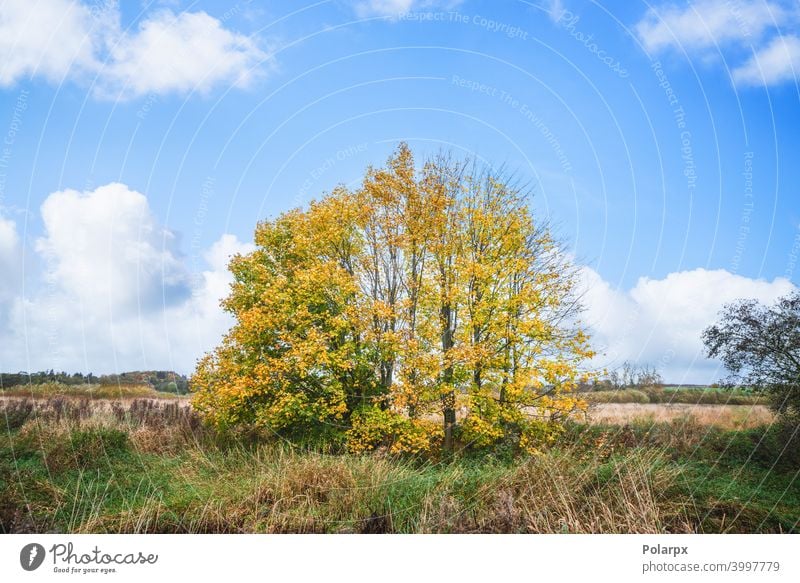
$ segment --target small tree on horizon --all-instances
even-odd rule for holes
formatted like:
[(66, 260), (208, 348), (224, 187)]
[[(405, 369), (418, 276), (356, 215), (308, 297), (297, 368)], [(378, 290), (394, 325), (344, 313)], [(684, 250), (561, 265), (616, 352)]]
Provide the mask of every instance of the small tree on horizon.
[(719, 358), (731, 374), (724, 384), (748, 386), (764, 392), (770, 396), (773, 409), (784, 419), (792, 424), (800, 424), (800, 290), (779, 299), (773, 306), (766, 306), (753, 299), (744, 299), (725, 306), (717, 323), (705, 329), (703, 339), (709, 358)]

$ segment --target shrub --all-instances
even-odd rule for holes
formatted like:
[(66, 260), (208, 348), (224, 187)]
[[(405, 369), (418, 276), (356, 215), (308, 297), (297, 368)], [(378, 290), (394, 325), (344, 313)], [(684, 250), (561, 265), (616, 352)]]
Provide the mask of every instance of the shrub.
[(376, 407), (368, 407), (357, 410), (352, 419), (352, 424), (347, 433), (347, 445), (350, 452), (359, 453), (382, 448), (392, 453), (416, 454), (429, 453), (440, 441), (441, 437), (438, 431), (438, 425), (430, 421), (409, 418), (401, 414)]

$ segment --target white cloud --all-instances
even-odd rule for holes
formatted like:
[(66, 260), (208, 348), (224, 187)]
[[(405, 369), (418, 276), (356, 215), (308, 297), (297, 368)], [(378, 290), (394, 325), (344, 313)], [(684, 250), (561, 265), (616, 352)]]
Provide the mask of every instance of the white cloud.
[(769, 44), (758, 51), (745, 63), (733, 71), (732, 75), (735, 83), (745, 85), (759, 85), (763, 84), (770, 85), (790, 80), (796, 80), (800, 74), (800, 39), (796, 36), (780, 36), (774, 38)]
[(785, 278), (777, 278), (771, 282), (740, 276), (727, 271), (698, 269), (672, 273), (663, 279), (641, 278), (630, 291), (620, 291), (613, 288), (590, 268), (583, 268), (584, 301), (587, 309), (585, 316), (596, 344), (603, 349), (604, 354), (596, 359), (596, 365), (612, 368), (626, 361), (653, 364), (669, 382), (711, 382), (724, 375), (717, 363), (705, 359), (701, 336), (703, 329), (716, 321), (719, 312), (725, 304), (740, 298), (753, 298), (765, 303), (770, 303), (793, 290), (794, 286)]
[(113, 183), (89, 192), (66, 190), (51, 194), (42, 205), (41, 210), (46, 235), (37, 241), (36, 248), (47, 261), (49, 276), (60, 283), (63, 289), (86, 304), (117, 311), (147, 309), (153, 305), (178, 301), (189, 294), (188, 276), (176, 250), (174, 234), (159, 225), (150, 211), (146, 197), (122, 184)]
[(19, 269), (20, 250), (19, 247), (19, 239), (16, 228), (16, 224), (12, 220), (7, 219), (0, 215), (0, 310), (4, 303), (10, 301), (16, 294), (20, 286), (20, 281), (21, 273)]
[(462, 0), (358, 0), (354, 2), (354, 6), (356, 13), (359, 17), (397, 17), (405, 13), (419, 10), (436, 8), (447, 9), (451, 9), (460, 4)]
[[(214, 243), (204, 255), (204, 259), (210, 268), (201, 274), (202, 280), (199, 287), (203, 293), (195, 296), (195, 308), (198, 313), (211, 314), (218, 312), (219, 317), (223, 317), (219, 304), (220, 299), (227, 295), (233, 277), (227, 268), (230, 258), (237, 254), (245, 254), (254, 250), (255, 246), (251, 243), (240, 242), (234, 235), (225, 234)], [(227, 316), (224, 317), (227, 322)]]
[(712, 47), (716, 44), (723, 45), (730, 43), (743, 41), (756, 42), (766, 30), (782, 22), (787, 14), (780, 5), (769, 2), (750, 2), (726, 0), (706, 0), (683, 7), (671, 5), (660, 8), (650, 8), (635, 28), (641, 40), (649, 52), (656, 52), (669, 48), (692, 50)]
[[(232, 323), (231, 317), (220, 309), (219, 302), (228, 292), (232, 279), (226, 265), (233, 254), (249, 252), (254, 247), (226, 233), (201, 255), (206, 266), (192, 277), (176, 247), (176, 236), (156, 221), (145, 196), (121, 184), (110, 184), (86, 193), (68, 190), (52, 193), (41, 207), (46, 234), (34, 244), (45, 268), (34, 292), (23, 297), (17, 292), (0, 310), (0, 370), (34, 370), (49, 369), (103, 372), (149, 369), (172, 369), (189, 373), (200, 356), (215, 346)], [(9, 235), (8, 222), (0, 222), (0, 259), (7, 255), (4, 251), (9, 247), (12, 259), (20, 253), (17, 237)]]
[(225, 272), (230, 258), (237, 254), (245, 254), (254, 250), (255, 246), (251, 243), (242, 243), (233, 235), (229, 234), (225, 234), (211, 246), (211, 248), (203, 255), (210, 267), (217, 272)]
[[(800, 14), (798, 6), (784, 0), (749, 2), (742, 0), (706, 0), (683, 7), (672, 5), (650, 8), (645, 15), (634, 27), (647, 52), (657, 53), (672, 49), (687, 52), (690, 56), (697, 52), (704, 63), (717, 61), (714, 55), (717, 49), (724, 51), (724, 58), (733, 63), (732, 79), (735, 84), (745, 86), (772, 85), (795, 79), (800, 60), (800, 38), (796, 32)], [(739, 60), (746, 52), (752, 55), (746, 62), (739, 64)]]
[(357, 2), (355, 6), (356, 12), (359, 17), (380, 16), (396, 16), (410, 11), (415, 4), (414, 0), (365, 0)]
[(66, 79), (93, 84), (95, 95), (120, 99), (136, 97), (145, 94), (187, 93), (195, 90), (202, 93), (222, 84), (245, 86), (253, 80), (270, 60), (269, 55), (260, 48), (256, 40), (225, 28), (221, 21), (203, 12), (175, 13), (167, 9), (146, 15), (134, 31), (122, 31), (120, 13), (115, 1), (92, 6), (76, 0), (6, 0), (0, 7), (0, 85), (9, 86), (26, 77), (41, 77), (56, 84)]
[(52, 82), (59, 82), (69, 73), (89, 70), (95, 67), (95, 41), (93, 37), (93, 18), (89, 9), (77, 1), (69, 0), (49, 0), (39, 3), (29, 0), (5, 0), (0, 7), (0, 85), (10, 86), (24, 76), (41, 76)]
[(246, 86), (258, 75), (259, 66), (269, 59), (252, 39), (224, 28), (220, 21), (203, 12), (174, 14), (166, 9), (143, 21), (135, 33), (123, 35), (110, 49), (109, 61), (100, 71), (100, 92), (115, 95), (120, 93), (133, 97), (151, 93), (163, 94), (171, 92), (184, 93), (195, 91), (203, 93), (220, 84), (230, 84), (241, 87)]

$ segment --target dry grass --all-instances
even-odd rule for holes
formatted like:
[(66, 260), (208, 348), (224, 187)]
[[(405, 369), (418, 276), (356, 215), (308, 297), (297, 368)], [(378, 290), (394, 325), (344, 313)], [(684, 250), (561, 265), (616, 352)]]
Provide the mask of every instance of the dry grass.
[(475, 475), (470, 467), (454, 465), (423, 469), (381, 457), (327, 456), (270, 448), (240, 459), (236, 465), (212, 463), (208, 458), (197, 458), (179, 475), (187, 492), (196, 491), (188, 506), (178, 507), (157, 491), (148, 492), (142, 502), (120, 512), (106, 512), (107, 494), (98, 482), (85, 483), (63, 502), (81, 509), (77, 520), (70, 520), (70, 532), (313, 533), (514, 533), (631, 533), (695, 532), (696, 527), (688, 517), (690, 506), (686, 500), (672, 499), (669, 493), (678, 477), (675, 469), (663, 464), (656, 453), (610, 463), (597, 460), (579, 464), (569, 455), (539, 456), (512, 467), (503, 466)]
[(673, 404), (606, 403), (592, 404), (588, 413), (588, 420), (595, 424), (600, 423), (624, 425), (633, 422), (663, 423), (681, 419), (690, 418), (697, 424), (728, 429), (746, 429), (768, 424), (774, 422), (774, 415), (770, 409), (763, 405), (694, 405), (677, 403)]
[(194, 441), (202, 437), (204, 430), (200, 419), (186, 400), (157, 399), (94, 400), (86, 398), (80, 399), (59, 396), (45, 399), (3, 397), (0, 401), (0, 427), (8, 431), (19, 430), (19, 436), (24, 437), (33, 431), (48, 442), (58, 443), (67, 438), (76, 427), (88, 430), (101, 430), (112, 429), (125, 431), (138, 451), (145, 453), (166, 453), (181, 448), (187, 440)]
[(160, 392), (145, 384), (138, 385), (134, 384), (90, 384), (68, 385), (61, 383), (53, 382), (48, 383), (13, 386), (0, 390), (0, 399), (15, 398), (48, 399), (58, 397), (63, 397), (93, 399), (127, 399), (140, 398), (163, 399), (186, 399), (186, 396), (179, 396), (172, 393)]
[(664, 463), (659, 453), (650, 451), (632, 455), (621, 460), (604, 460), (596, 456), (578, 462), (574, 452), (556, 452), (531, 458), (482, 485), (469, 500), (449, 495), (428, 496), (418, 532), (533, 533), (631, 533), (695, 532), (695, 528), (688, 518), (689, 507), (684, 500), (671, 498), (670, 492), (679, 477), (677, 469)]
[[(0, 399), (0, 423), (5, 418), (10, 430), (0, 432), (0, 532), (144, 533), (165, 532), (260, 532), (547, 533), (780, 532), (797, 528), (796, 502), (782, 503), (781, 493), (791, 486), (790, 473), (775, 474), (771, 450), (765, 450), (765, 476), (775, 483), (764, 489), (758, 476), (748, 485), (738, 469), (726, 470), (720, 459), (743, 459), (751, 467), (760, 462), (756, 450), (764, 439), (742, 432), (736, 446), (721, 428), (741, 429), (772, 420), (765, 407), (613, 404), (594, 405), (591, 424), (572, 424), (558, 446), (536, 456), (503, 461), (492, 456), (466, 457), (447, 462), (411, 460), (383, 455), (330, 455), (299, 449), (274, 439), (220, 436), (202, 426), (186, 401), (141, 399), (105, 400), (58, 398), (46, 399)], [(651, 426), (631, 424), (635, 420), (651, 421)], [(715, 471), (718, 486), (707, 478)]]
[[(418, 532), (690, 532), (694, 526), (685, 518), (687, 502), (670, 500), (668, 493), (677, 476), (676, 469), (663, 463), (659, 452), (636, 454), (623, 459), (556, 451), (510, 464), (493, 461), (435, 464), (379, 455), (330, 455), (298, 450), (281, 443), (225, 447), (215, 444), (184, 402), (144, 400), (98, 401), (58, 398), (47, 400), (20, 399), (16, 402), (18, 429), (12, 433), (15, 455), (35, 455), (42, 463), (47, 479), (16, 478), (7, 499), (39, 500), (37, 511), (27, 517), (9, 509), (0, 524), (5, 531), (53, 529), (70, 532), (305, 532)], [(29, 483), (23, 491), (15, 491), (24, 479)], [(8, 410), (11, 400), (0, 403)]]
[(709, 387), (671, 387), (653, 386), (647, 387), (581, 392), (580, 397), (591, 403), (629, 403), (676, 404), (680, 403), (694, 405), (745, 405), (768, 404), (768, 396), (745, 389), (729, 389)]

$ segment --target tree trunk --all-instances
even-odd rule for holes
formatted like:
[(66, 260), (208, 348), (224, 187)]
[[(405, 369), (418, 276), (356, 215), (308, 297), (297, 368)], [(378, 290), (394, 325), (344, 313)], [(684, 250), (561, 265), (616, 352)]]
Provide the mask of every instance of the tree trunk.
[[(442, 380), (444, 385), (452, 387), (454, 376), (453, 364), (449, 361), (450, 357), (450, 352), (453, 346), (453, 330), (452, 321), (453, 315), (451, 307), (448, 303), (444, 303), (441, 309), (442, 335), (442, 351), (445, 362)], [(454, 448), (454, 432), (456, 421), (455, 400), (455, 392), (451, 389), (442, 395), (442, 402), (444, 430), (444, 450), (448, 452), (452, 452)]]
[(454, 431), (456, 422), (455, 399), (455, 391), (451, 391), (442, 396), (444, 419), (444, 450), (449, 453), (452, 453), (454, 449)]

